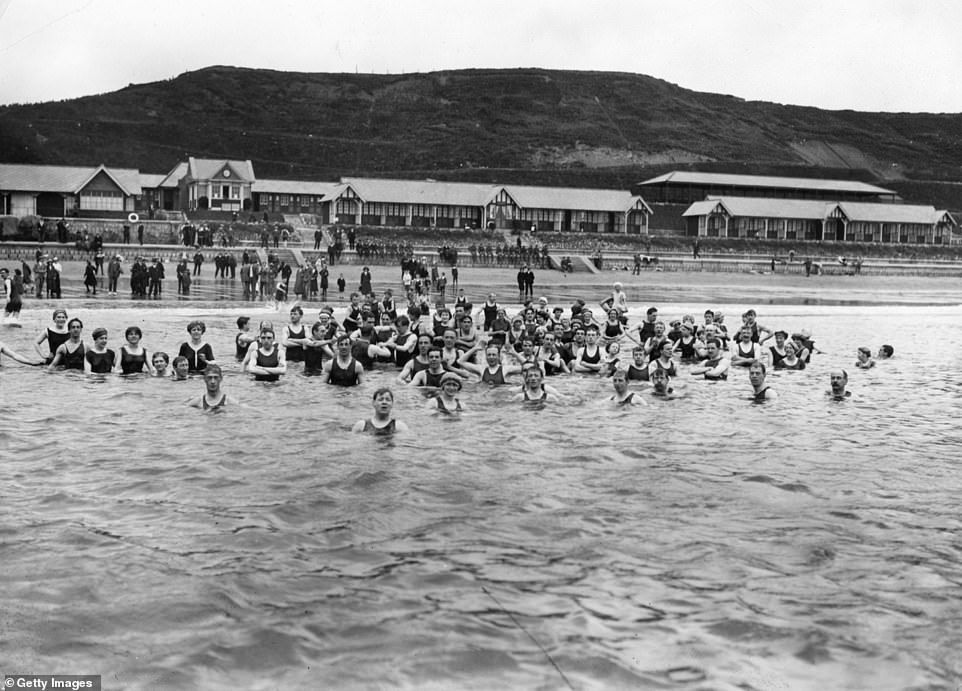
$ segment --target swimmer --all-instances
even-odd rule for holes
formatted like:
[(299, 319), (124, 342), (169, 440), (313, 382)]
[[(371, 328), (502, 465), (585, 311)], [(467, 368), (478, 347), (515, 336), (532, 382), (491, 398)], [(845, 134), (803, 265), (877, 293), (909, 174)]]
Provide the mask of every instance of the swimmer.
[(760, 360), (754, 360), (749, 367), (749, 380), (753, 388), (753, 401), (759, 403), (769, 400), (777, 399), (777, 392), (770, 387), (766, 386), (765, 382), (767, 374), (765, 364)]
[(206, 392), (199, 397), (189, 400), (188, 405), (211, 413), (222, 412), (227, 404), (235, 405), (239, 402), (222, 391), (221, 387), (223, 376), (221, 369), (217, 364), (211, 364), (204, 370), (203, 377)]
[(447, 373), (451, 373), (460, 378), (460, 374), (456, 372), (446, 369), (442, 357), (442, 350), (435, 346), (431, 346), (428, 351), (428, 368), (416, 372), (408, 385), (415, 387), (429, 387), (440, 388), (442, 377)]
[(208, 364), (217, 364), (211, 346), (203, 340), (203, 336), (206, 331), (206, 324), (202, 321), (196, 320), (190, 322), (187, 326), (187, 330), (190, 335), (190, 340), (181, 344), (178, 355), (187, 358), (190, 373), (202, 373)]
[(152, 361), (146, 349), (141, 345), (142, 331), (138, 326), (130, 326), (125, 331), (125, 344), (121, 345), (119, 363), (122, 374), (132, 374), (146, 371), (150, 375), (154, 374)]
[(515, 395), (512, 400), (533, 403), (540, 403), (552, 400), (564, 401), (565, 397), (560, 394), (555, 388), (543, 383), (543, 375), (540, 369), (536, 366), (531, 365), (524, 371), (524, 386), (521, 392)]
[(785, 356), (785, 346), (789, 335), (783, 330), (778, 330), (773, 333), (773, 337), (775, 338), (775, 345), (769, 347), (771, 358), (771, 363), (774, 369), (779, 369), (779, 363)]
[(721, 344), (720, 340), (716, 338), (712, 338), (706, 343), (707, 353), (706, 359), (694, 367), (690, 368), (690, 374), (695, 375), (702, 374), (706, 380), (727, 380), (730, 363), (728, 359), (721, 350)]
[(258, 339), (258, 346), (248, 351), (243, 364), (243, 369), (254, 376), (254, 381), (276, 381), (288, 370), (284, 351), (275, 340), (275, 333), (269, 329), (265, 329), (260, 332)]
[[(507, 377), (521, 373), (521, 367), (504, 365), (501, 358), (501, 349), (496, 343), (481, 341), (460, 357), (458, 361), (460, 366), (464, 369), (480, 376), (480, 382), (493, 386), (503, 385), (507, 383)], [(474, 364), (471, 360), (482, 347), (484, 347), (485, 365)]]
[(0, 280), (4, 287), (5, 296), (7, 300), (5, 308), (4, 324), (10, 326), (20, 326), (19, 321), (19, 317), (22, 306), (23, 281), (22, 274), (20, 269), (15, 269), (13, 278), (9, 277), (9, 272), (5, 267), (0, 270)]
[(352, 345), (350, 337), (345, 334), (338, 337), (336, 343), (336, 354), (334, 358), (325, 362), (322, 368), (322, 375), (328, 384), (345, 387), (360, 385), (363, 372), (363, 367), (352, 354)]
[(115, 364), (116, 358), (115, 352), (107, 348), (108, 336), (108, 331), (104, 328), (98, 328), (93, 331), (92, 336), (94, 342), (92, 347), (87, 350), (84, 357), (84, 369), (85, 373), (105, 374), (110, 373), (113, 369)]
[(606, 310), (614, 310), (617, 312), (619, 319), (628, 312), (627, 297), (623, 289), (623, 285), (619, 282), (612, 283), (612, 293), (600, 303), (601, 307)]
[(284, 354), (286, 359), (291, 362), (302, 362), (304, 359), (304, 347), (310, 340), (305, 326), (301, 321), (303, 314), (303, 309), (298, 305), (294, 305), (290, 310), (290, 323), (287, 325), (282, 333), (282, 342), (281, 344), (284, 348)]
[(459, 376), (451, 372), (448, 372), (442, 375), (440, 383), (440, 389), (438, 395), (428, 402), (427, 407), (429, 411), (438, 413), (444, 415), (449, 415), (461, 413), (463, 409), (461, 402), (457, 397), (458, 392), (462, 390), (462, 382)]
[(668, 375), (673, 378), (678, 376), (678, 372), (677, 367), (673, 359), (674, 346), (670, 340), (665, 340), (661, 345), (660, 351), (657, 358), (651, 360), (648, 365), (649, 381), (652, 373), (656, 369), (660, 369), (665, 370)]
[(780, 370), (804, 370), (806, 367), (805, 361), (797, 357), (797, 353), (798, 347), (795, 341), (791, 340), (787, 340), (784, 344), (782, 357), (775, 361), (773, 367)]
[(762, 351), (761, 347), (757, 341), (753, 341), (753, 333), (751, 327), (746, 324), (739, 330), (739, 338), (737, 342), (733, 344), (731, 358), (731, 362), (732, 366), (750, 367), (752, 363), (762, 358)]
[(855, 363), (855, 366), (860, 369), (869, 369), (875, 366), (876, 364), (875, 360), (871, 358), (871, 349), (864, 346), (857, 349), (857, 359)]
[(52, 371), (61, 366), (65, 369), (84, 370), (85, 366), (85, 348), (81, 339), (83, 327), (82, 321), (76, 317), (67, 322), (68, 340), (60, 345), (48, 367)]
[(609, 377), (613, 375), (619, 368), (620, 362), (620, 344), (616, 342), (609, 342), (605, 348), (605, 357), (602, 363), (602, 368), (599, 372), (602, 376)]
[(168, 369), (170, 362), (170, 357), (166, 352), (160, 351), (155, 351), (151, 357), (151, 361), (153, 368), (153, 376), (158, 377), (164, 377), (169, 375)]
[(825, 393), (835, 400), (844, 400), (851, 399), (852, 393), (847, 390), (848, 377), (847, 372), (844, 370), (834, 370), (830, 372), (830, 390)]
[(353, 425), (352, 432), (359, 433), (366, 433), (378, 436), (387, 436), (399, 432), (406, 432), (410, 429), (404, 422), (395, 419), (392, 414), (394, 402), (393, 392), (388, 387), (381, 387), (374, 392), (372, 398), (374, 414), (371, 418), (361, 420)]
[(643, 346), (637, 346), (632, 349), (631, 353), (633, 362), (627, 366), (626, 374), (629, 381), (649, 381), (648, 356)]
[(246, 357), (249, 348), (252, 343), (256, 342), (256, 338), (250, 334), (250, 317), (246, 316), (239, 316), (236, 321), (238, 332), (235, 336), (235, 356), (238, 362), (242, 362)]
[[(0, 354), (5, 355), (18, 362), (28, 365), (41, 365), (45, 364), (45, 359), (31, 359), (18, 353), (7, 346), (4, 343), (0, 342)], [(0, 366), (2, 366), (2, 361), (0, 361)]]
[(652, 388), (651, 395), (657, 397), (666, 398), (677, 398), (675, 388), (671, 386), (671, 379), (665, 369), (657, 369), (652, 371), (651, 376), (651, 380)]
[(619, 369), (614, 372), (611, 377), (614, 394), (606, 400), (613, 402), (615, 407), (630, 406), (643, 406), (648, 405), (644, 401), (633, 392), (628, 389), (627, 371)]
[[(66, 311), (62, 309), (56, 309), (53, 313), (53, 326), (45, 329), (35, 341), (35, 350), (48, 363), (52, 362), (54, 356), (59, 346), (69, 339), (69, 333), (66, 327), (68, 316)], [(47, 344), (48, 353), (44, 353), (41, 347), (45, 341)]]
[(173, 359), (172, 364), (171, 381), (186, 381), (189, 377), (189, 362), (187, 358), (179, 355)]
[(585, 344), (576, 355), (574, 363), (571, 370), (578, 373), (585, 373), (596, 374), (600, 372), (604, 366), (602, 361), (603, 355), (598, 343), (599, 337), (599, 328), (594, 324), (589, 324), (585, 330)]
[(893, 346), (887, 344), (883, 344), (880, 348), (876, 357), (880, 360), (892, 358), (894, 354), (894, 350)]

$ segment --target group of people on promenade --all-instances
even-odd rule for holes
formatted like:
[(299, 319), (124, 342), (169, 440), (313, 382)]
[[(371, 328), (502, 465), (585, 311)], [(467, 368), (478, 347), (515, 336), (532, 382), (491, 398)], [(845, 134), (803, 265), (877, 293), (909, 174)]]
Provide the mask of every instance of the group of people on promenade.
[[(752, 308), (741, 314), (741, 323), (730, 331), (720, 310), (706, 309), (700, 322), (691, 314), (665, 321), (656, 306), (648, 309), (641, 321), (630, 323), (626, 293), (618, 282), (595, 310), (581, 299), (568, 307), (550, 306), (546, 297), (528, 301), (512, 315), (491, 292), (478, 307), (467, 301), (462, 289), (452, 309), (440, 303), (432, 312), (421, 300), (399, 307), (388, 290), (380, 301), (354, 292), (341, 319), (326, 305), (312, 324), (306, 323), (301, 305), (290, 307), (288, 322), (276, 328), (271, 321), (261, 321), (254, 330), (248, 317), (238, 317), (234, 352), (227, 356), (256, 381), (276, 381), (287, 374), (295, 362), (304, 375), (317, 376), (332, 386), (357, 387), (370, 370), (397, 368), (396, 384), (422, 388), (432, 393), (427, 405), (440, 415), (457, 414), (465, 408), (459, 394), (466, 382), (513, 387), (515, 400), (538, 405), (567, 398), (549, 383), (555, 377), (571, 375), (610, 379), (612, 390), (609, 400), (615, 406), (645, 405), (651, 396), (666, 399), (685, 396), (686, 380), (726, 381), (734, 369), (746, 368), (753, 401), (762, 402), (778, 397), (766, 380), (770, 370), (804, 370), (818, 350), (806, 329), (793, 333), (760, 325)], [(96, 374), (144, 374), (181, 381), (203, 374), (208, 391), (192, 403), (206, 409), (223, 409), (230, 401), (221, 390), (223, 353), (218, 359), (206, 338), (207, 324), (196, 319), (186, 325), (188, 336), (172, 357), (165, 351), (147, 350), (140, 327), (128, 326), (118, 352), (109, 347), (110, 335), (105, 328), (94, 328), (89, 345), (83, 338), (84, 322), (57, 308), (50, 325), (35, 339), (36, 356), (23, 355), (0, 343), (1, 353), (22, 363)], [(393, 392), (380, 388), (374, 395), (375, 416), (360, 428), (383, 433), (392, 418)], [(859, 348), (854, 366), (864, 370), (894, 355), (892, 346), (885, 344), (874, 357), (868, 347)], [(837, 399), (851, 398), (846, 370), (831, 371), (829, 395)]]

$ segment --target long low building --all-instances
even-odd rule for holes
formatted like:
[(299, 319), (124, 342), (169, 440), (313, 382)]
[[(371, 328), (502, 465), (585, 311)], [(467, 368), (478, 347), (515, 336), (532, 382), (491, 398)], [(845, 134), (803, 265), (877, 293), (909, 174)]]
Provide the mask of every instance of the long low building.
[(700, 172), (696, 171), (673, 171), (663, 175), (638, 183), (633, 190), (636, 194), (643, 195), (650, 203), (691, 203), (710, 197), (746, 197), (833, 201), (882, 202), (894, 202), (901, 201), (895, 191), (860, 181)]
[(530, 186), (359, 178), (343, 178), (324, 201), (323, 221), (347, 224), (449, 228), (484, 227), (503, 229), (535, 229), (541, 231), (570, 231), (644, 234), (648, 232), (648, 219), (652, 212), (643, 199), (626, 191), (573, 188), (559, 188)]
[(140, 173), (135, 169), (109, 168), (105, 166), (58, 166), (0, 163), (0, 214), (17, 216), (36, 215), (52, 217), (75, 215), (79, 212), (122, 212), (135, 210), (142, 191)]
[(695, 202), (684, 213), (689, 237), (760, 238), (789, 240), (842, 241), (914, 244), (951, 244), (959, 225), (949, 212), (929, 206), (886, 203), (834, 202), (738, 197), (721, 197)]

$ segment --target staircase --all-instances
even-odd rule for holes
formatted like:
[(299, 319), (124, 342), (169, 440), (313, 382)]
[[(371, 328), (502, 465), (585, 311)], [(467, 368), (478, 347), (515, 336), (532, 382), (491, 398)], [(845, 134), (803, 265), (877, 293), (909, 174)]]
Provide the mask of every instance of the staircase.
[(307, 265), (300, 248), (285, 248), (281, 247), (268, 250), (261, 248), (258, 249), (258, 256), (262, 263), (267, 263), (267, 258), (269, 253), (273, 253), (277, 258), (279, 262), (284, 262), (293, 267), (297, 267)]
[(549, 254), (549, 260), (551, 267), (557, 270), (561, 271), (561, 261), (566, 257), (570, 258), (572, 265), (571, 272), (589, 272), (593, 274), (600, 273), (592, 260), (584, 255), (571, 255)]

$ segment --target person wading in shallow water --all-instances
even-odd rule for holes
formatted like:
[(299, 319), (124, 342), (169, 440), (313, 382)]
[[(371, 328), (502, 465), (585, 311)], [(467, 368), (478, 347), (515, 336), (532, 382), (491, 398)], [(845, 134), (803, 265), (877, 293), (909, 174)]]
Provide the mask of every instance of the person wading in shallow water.
[(352, 432), (371, 434), (377, 436), (386, 436), (401, 432), (408, 432), (409, 428), (405, 423), (393, 417), (393, 407), (394, 401), (393, 392), (387, 387), (378, 388), (373, 394), (372, 399), (374, 415), (370, 418), (357, 421), (352, 428)]
[(205, 393), (198, 397), (189, 400), (187, 405), (211, 412), (222, 412), (229, 405), (237, 405), (239, 401), (223, 392), (221, 387), (223, 376), (221, 368), (217, 365), (211, 364), (206, 367), (203, 374)]

